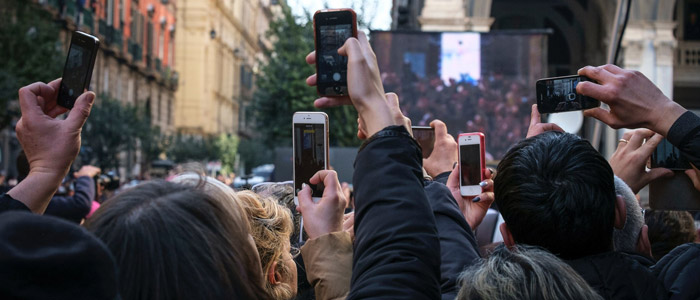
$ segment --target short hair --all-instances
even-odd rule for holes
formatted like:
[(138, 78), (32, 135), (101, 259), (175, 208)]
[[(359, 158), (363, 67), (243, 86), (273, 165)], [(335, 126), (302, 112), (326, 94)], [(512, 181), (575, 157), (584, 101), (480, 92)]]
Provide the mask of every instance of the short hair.
[(686, 211), (674, 211), (646, 210), (645, 215), (645, 220), (648, 227), (648, 237), (651, 244), (653, 258), (659, 260), (671, 251), (676, 247), (682, 244), (695, 242), (697, 236), (695, 222), (691, 214)]
[(260, 264), (255, 248), (249, 242), (249, 226), (241, 209), (236, 210), (223, 205), (225, 201), (194, 187), (162, 181), (150, 181), (125, 191), (104, 203), (85, 226), (105, 243), (115, 257), (119, 271), (119, 289), (123, 299), (219, 299), (223, 298), (246, 299), (268, 299), (263, 283)]
[(494, 180), (494, 189), (495, 201), (516, 243), (521, 243), (543, 247), (564, 259), (573, 259), (612, 250), (612, 239), (616, 196), (612, 169), (604, 157), (593, 148), (590, 143), (572, 134), (557, 132), (547, 132), (521, 141), (509, 150), (499, 164), (497, 174)]
[[(257, 194), (251, 191), (240, 191), (236, 193), (238, 198), (248, 215), (251, 226), (251, 232), (256, 245), (262, 266), (264, 278), (267, 278), (270, 266), (277, 261), (276, 270), (285, 277), (296, 276), (296, 272), (292, 272), (284, 262), (285, 257), (283, 255), (286, 251), (286, 245), (293, 230), (293, 226), (291, 212), (285, 207), (281, 205), (271, 198), (261, 197)], [(292, 299), (295, 295), (295, 289), (284, 282), (274, 286), (267, 280), (265, 280), (265, 287), (274, 299)]]
[(469, 299), (493, 299), (497, 300), (536, 299), (602, 299), (577, 272), (564, 262), (545, 250), (536, 247), (520, 244), (509, 249), (502, 245), (496, 248), (490, 256), (464, 271), (460, 280), (461, 287), (456, 299), (462, 300)]
[(632, 253), (636, 252), (640, 232), (644, 224), (644, 217), (642, 214), (642, 209), (635, 195), (623, 180), (615, 176), (615, 183), (616, 195), (621, 196), (625, 205), (626, 216), (624, 225), (622, 229), (615, 228), (613, 234), (613, 240), (615, 252), (616, 251)]

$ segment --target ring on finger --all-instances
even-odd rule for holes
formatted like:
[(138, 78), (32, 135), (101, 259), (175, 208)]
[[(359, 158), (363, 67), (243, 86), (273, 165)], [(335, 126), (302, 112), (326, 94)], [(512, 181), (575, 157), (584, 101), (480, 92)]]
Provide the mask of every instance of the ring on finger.
[(619, 138), (619, 142), (625, 143), (625, 144), (629, 143), (629, 141), (625, 139), (621, 138), (620, 140)]

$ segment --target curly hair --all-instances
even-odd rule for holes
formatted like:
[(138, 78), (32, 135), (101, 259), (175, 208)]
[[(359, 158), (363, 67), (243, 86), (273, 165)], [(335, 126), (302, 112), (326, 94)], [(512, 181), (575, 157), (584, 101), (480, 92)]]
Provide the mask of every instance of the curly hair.
[[(284, 262), (285, 245), (294, 229), (290, 210), (271, 198), (261, 196), (251, 191), (239, 191), (236, 194), (241, 204), (248, 215), (251, 227), (251, 233), (255, 242), (261, 261), (263, 269), (264, 278), (268, 278), (270, 266), (275, 262), (277, 262), (274, 272), (279, 272), (283, 277), (296, 276), (287, 266)], [(267, 279), (265, 284), (268, 291), (274, 299), (290, 299), (294, 297), (294, 289), (286, 283), (281, 283), (273, 286)]]

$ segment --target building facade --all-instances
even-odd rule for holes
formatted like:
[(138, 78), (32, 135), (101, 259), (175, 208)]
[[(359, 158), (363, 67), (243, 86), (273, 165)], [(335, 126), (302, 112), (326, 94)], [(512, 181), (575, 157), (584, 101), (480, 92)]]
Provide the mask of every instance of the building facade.
[(178, 3), (177, 22), (178, 35), (176, 59), (178, 63), (176, 67), (180, 75), (180, 85), (176, 94), (175, 125), (178, 131), (188, 134), (207, 135), (224, 133), (239, 134), (245, 122), (245, 109), (250, 103), (254, 86), (254, 75), (262, 48), (271, 46), (264, 36), (270, 22), (275, 14), (279, 1), (263, 0), (182, 0)]

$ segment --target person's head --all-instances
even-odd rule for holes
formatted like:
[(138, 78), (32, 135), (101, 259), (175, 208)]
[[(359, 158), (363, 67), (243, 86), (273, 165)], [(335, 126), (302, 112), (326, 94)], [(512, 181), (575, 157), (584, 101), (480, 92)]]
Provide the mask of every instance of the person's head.
[(547, 132), (521, 141), (509, 150), (499, 164), (497, 174), (494, 180), (494, 189), (495, 201), (505, 221), (501, 228), (506, 244), (511, 245), (518, 243), (540, 246), (565, 259), (572, 259), (612, 250), (613, 227), (620, 224), (615, 221), (624, 221), (624, 216), (618, 216), (616, 208), (619, 204), (616, 200), (613, 173), (609, 163), (588, 142), (572, 134), (557, 132)]
[(614, 249), (617, 251), (633, 253), (637, 251), (637, 246), (640, 240), (640, 236), (641, 230), (644, 225), (644, 217), (642, 214), (642, 209), (635, 195), (622, 179), (615, 177), (615, 186), (617, 197), (621, 198), (624, 201), (625, 219), (624, 225), (622, 229), (615, 228), (613, 233)]
[(296, 206), (294, 202), (294, 190), (293, 183), (291, 182), (267, 183), (258, 184), (252, 187), (252, 191), (263, 197), (270, 197), (277, 200), (277, 202), (288, 208), (292, 212), (293, 225), (294, 229), (290, 237), (290, 242), (293, 247), (300, 247), (299, 242), (301, 214), (296, 211)]
[(11, 211), (0, 214), (0, 281), (3, 285), (0, 289), (0, 299), (102, 299), (109, 300), (118, 299), (117, 278), (117, 270), (114, 259), (105, 244), (80, 226), (52, 216), (41, 216), (27, 212)]
[(654, 259), (659, 260), (671, 251), (676, 247), (682, 244), (695, 242), (697, 237), (695, 223), (691, 214), (685, 211), (672, 211), (646, 210), (645, 215), (645, 220), (648, 227), (648, 235)]
[(250, 299), (267, 298), (263, 283), (260, 262), (250, 235), (249, 225), (243, 210), (235, 205), (224, 205), (228, 199), (218, 199), (221, 195), (187, 185), (168, 182), (155, 181), (142, 184), (121, 193), (104, 203), (85, 226), (105, 243), (115, 256), (119, 272), (119, 285), (122, 299), (208, 299), (217, 298)]
[(297, 273), (296, 264), (291, 254), (290, 234), (293, 230), (291, 211), (272, 198), (262, 197), (251, 191), (238, 191), (236, 195), (246, 211), (251, 225), (251, 230), (262, 264), (266, 287), (274, 299), (292, 299), (297, 293)]
[(524, 245), (517, 245), (509, 249), (503, 246), (498, 247), (488, 258), (470, 267), (464, 271), (460, 280), (460, 289), (456, 299), (460, 300), (475, 299), (515, 300), (520, 299), (602, 299), (576, 271), (555, 256), (545, 250), (535, 247)]

